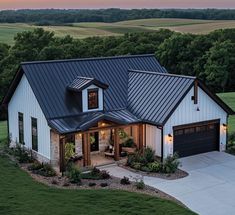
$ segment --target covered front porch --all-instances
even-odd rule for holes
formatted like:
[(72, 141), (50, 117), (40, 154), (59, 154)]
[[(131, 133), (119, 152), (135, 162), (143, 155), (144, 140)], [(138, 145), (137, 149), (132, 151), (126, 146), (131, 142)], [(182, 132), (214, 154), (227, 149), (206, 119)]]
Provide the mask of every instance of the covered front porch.
[(74, 143), (74, 155), (72, 159), (75, 164), (81, 167), (97, 166), (109, 164), (126, 158), (129, 153), (133, 153), (137, 149), (141, 149), (146, 147), (146, 124), (140, 123), (136, 123), (124, 125), (109, 121), (105, 120), (101, 120), (93, 125), (89, 128), (84, 131), (77, 132), (64, 135), (60, 137), (60, 170), (63, 171), (65, 170), (65, 165), (66, 143)]

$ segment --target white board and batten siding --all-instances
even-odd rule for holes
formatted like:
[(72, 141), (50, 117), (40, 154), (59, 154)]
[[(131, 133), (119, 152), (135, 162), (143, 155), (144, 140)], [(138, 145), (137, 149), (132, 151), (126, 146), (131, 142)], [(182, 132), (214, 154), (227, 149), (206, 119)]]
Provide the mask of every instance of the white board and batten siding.
[(10, 101), (8, 106), (9, 120), (9, 134), (12, 142), (19, 142), (19, 137), (18, 116), (18, 112), (23, 113), (24, 127), (24, 138), (25, 146), (30, 149), (32, 148), (32, 140), (31, 121), (31, 117), (35, 118), (37, 119), (38, 141), (38, 154), (45, 158), (50, 160), (50, 128), (44, 115), (35, 96), (29, 83), (24, 74), (21, 80)]
[[(173, 137), (173, 127), (176, 126), (205, 121), (220, 119), (220, 150), (224, 150), (226, 145), (226, 132), (223, 127), (223, 124), (227, 124), (227, 113), (210, 97), (198, 86), (198, 104), (194, 104), (194, 101), (190, 99), (194, 94), (194, 88), (192, 88), (182, 101), (168, 120), (165, 125), (163, 129), (164, 139), (163, 137), (164, 143), (164, 157), (166, 157), (173, 154), (173, 141), (169, 141), (168, 134), (171, 134)], [(198, 107), (201, 111), (196, 111)]]
[(154, 126), (147, 124), (146, 125), (146, 146), (151, 148), (155, 151), (155, 155), (159, 156), (160, 158), (161, 156), (161, 129), (159, 129), (155, 126)]

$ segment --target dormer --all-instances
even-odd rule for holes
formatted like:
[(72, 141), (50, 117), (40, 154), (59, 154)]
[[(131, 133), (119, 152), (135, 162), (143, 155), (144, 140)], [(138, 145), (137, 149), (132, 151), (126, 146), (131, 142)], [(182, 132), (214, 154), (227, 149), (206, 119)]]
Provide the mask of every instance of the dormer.
[(78, 76), (77, 78), (73, 80), (71, 84), (68, 85), (68, 90), (78, 93), (80, 95), (82, 111), (84, 112), (95, 111), (102, 111), (104, 108), (103, 94), (104, 90), (108, 88), (108, 85), (105, 84), (94, 78), (84, 77), (82, 77)]

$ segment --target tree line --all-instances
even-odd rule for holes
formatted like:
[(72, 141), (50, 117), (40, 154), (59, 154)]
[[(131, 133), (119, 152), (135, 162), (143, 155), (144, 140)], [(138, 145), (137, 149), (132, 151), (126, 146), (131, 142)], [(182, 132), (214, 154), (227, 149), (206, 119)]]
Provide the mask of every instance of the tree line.
[(115, 9), (101, 9), (97, 10), (79, 9), (69, 9), (65, 10), (53, 9), (33, 10), (29, 9), (21, 10), (6, 10), (0, 11), (0, 23), (15, 23), (19, 22), (24, 23), (35, 23), (39, 25), (52, 25), (68, 23), (83, 22), (115, 22), (127, 20), (141, 19), (152, 18), (179, 18), (194, 19), (217, 20), (235, 20), (235, 9), (160, 9), (130, 9), (132, 10), (119, 9)]
[(177, 33), (169, 30), (160, 30), (156, 32), (140, 33), (128, 33), (123, 36), (113, 37), (94, 37), (83, 39), (75, 39), (69, 36), (63, 37), (56, 37), (53, 32), (46, 31), (41, 28), (37, 28), (32, 31), (25, 31), (16, 35), (14, 45), (10, 47), (8, 44), (0, 44), (0, 101), (6, 92), (14, 75), (19, 67), (20, 63), (25, 61), (46, 60), (81, 58), (91, 57), (143, 54), (155, 53), (156, 57), (165, 68), (171, 73), (194, 76), (196, 76), (206, 83), (209, 88), (214, 92), (218, 92), (235, 91), (235, 29), (218, 30), (206, 35), (197, 35)]

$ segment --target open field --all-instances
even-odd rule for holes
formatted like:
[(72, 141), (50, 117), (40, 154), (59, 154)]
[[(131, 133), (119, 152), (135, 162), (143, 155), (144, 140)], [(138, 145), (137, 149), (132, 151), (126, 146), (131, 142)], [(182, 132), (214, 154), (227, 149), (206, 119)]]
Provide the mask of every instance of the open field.
[[(235, 111), (235, 92), (230, 92), (232, 93), (221, 93), (217, 95), (225, 102)], [(230, 116), (229, 118), (228, 129), (229, 133), (235, 132), (235, 116)]]
[(37, 26), (30, 24), (15, 23), (11, 24), (0, 23), (0, 42), (8, 43), (9, 44), (13, 44), (13, 39), (17, 32), (21, 32), (25, 30), (29, 30), (37, 27), (41, 27), (45, 29), (45, 30), (54, 31), (57, 36), (64, 36), (68, 34), (75, 38), (84, 38), (94, 36), (115, 36), (122, 35), (129, 32), (147, 32), (159, 30), (161, 28), (165, 28), (176, 31), (186, 33), (201, 34), (205, 34), (210, 32), (214, 30), (228, 28), (235, 28), (235, 21), (205, 20), (179, 19), (143, 19), (139, 20), (124, 21), (113, 23), (98, 23), (100, 22), (76, 23), (70, 24), (63, 26)]

